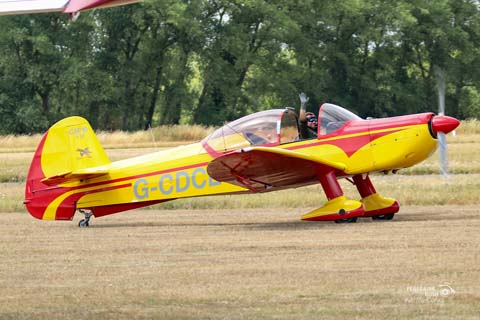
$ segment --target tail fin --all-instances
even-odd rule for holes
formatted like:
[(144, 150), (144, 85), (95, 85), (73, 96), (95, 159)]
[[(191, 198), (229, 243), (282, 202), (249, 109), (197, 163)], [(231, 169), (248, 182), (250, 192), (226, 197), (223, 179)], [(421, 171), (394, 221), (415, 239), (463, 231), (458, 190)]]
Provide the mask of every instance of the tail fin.
[(111, 163), (88, 122), (80, 117), (70, 117), (62, 120), (53, 125), (44, 135), (36, 151), (28, 174), (25, 193), (25, 204), (31, 215), (38, 219), (51, 220), (70, 220), (75, 212), (75, 203), (78, 197), (74, 192), (69, 191), (73, 188), (60, 185), (62, 184), (98, 176), (108, 173), (100, 167)]

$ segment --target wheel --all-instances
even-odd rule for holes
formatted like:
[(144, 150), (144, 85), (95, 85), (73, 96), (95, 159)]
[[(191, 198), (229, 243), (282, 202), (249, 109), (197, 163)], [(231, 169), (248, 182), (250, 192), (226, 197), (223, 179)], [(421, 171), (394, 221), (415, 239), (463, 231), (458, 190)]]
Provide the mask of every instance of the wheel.
[(79, 221), (78, 226), (81, 228), (85, 228), (89, 227), (89, 223), (88, 220), (84, 219), (83, 219)]
[(385, 214), (385, 215), (374, 216), (371, 218), (374, 220), (392, 220), (395, 214), (393, 213), (389, 214)]
[(354, 218), (342, 219), (334, 220), (334, 222), (338, 224), (343, 223), (355, 223), (357, 221), (357, 217), (352, 217)]

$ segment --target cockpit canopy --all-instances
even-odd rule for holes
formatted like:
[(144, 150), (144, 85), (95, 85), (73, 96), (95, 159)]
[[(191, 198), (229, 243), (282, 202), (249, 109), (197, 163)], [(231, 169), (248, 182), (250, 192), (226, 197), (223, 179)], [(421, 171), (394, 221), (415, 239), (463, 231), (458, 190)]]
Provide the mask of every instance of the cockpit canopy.
[(355, 114), (343, 108), (333, 104), (326, 103), (321, 106), (319, 114), (319, 126), (318, 135), (320, 136), (332, 134), (342, 127), (348, 122), (352, 120), (358, 120), (363, 119)]
[[(276, 109), (258, 112), (241, 118), (225, 125), (206, 137), (202, 142), (203, 147), (211, 154), (222, 153), (252, 146), (275, 146), (300, 140), (297, 114), (288, 107), (287, 109)], [(361, 118), (347, 110), (335, 105), (326, 103), (321, 106), (318, 119), (318, 137), (331, 134), (338, 130), (349, 121)]]
[(287, 108), (288, 109), (277, 109), (264, 111), (249, 115), (227, 124), (217, 130), (202, 141), (203, 146), (211, 153), (222, 153), (252, 146), (275, 146), (283, 143), (287, 143), (297, 141), (299, 136), (298, 125), (298, 121), (295, 112)]

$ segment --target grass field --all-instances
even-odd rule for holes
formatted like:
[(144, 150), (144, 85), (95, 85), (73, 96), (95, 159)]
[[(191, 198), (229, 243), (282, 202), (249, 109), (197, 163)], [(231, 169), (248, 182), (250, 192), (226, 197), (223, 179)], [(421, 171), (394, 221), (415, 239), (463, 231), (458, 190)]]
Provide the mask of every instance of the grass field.
[[(480, 188), (480, 125), (478, 121), (463, 122), (456, 137), (449, 137), (449, 156), (452, 175), (447, 181), (438, 176), (437, 155), (414, 167), (389, 176), (376, 175), (372, 178), (379, 193), (397, 198), (402, 207), (393, 221), (374, 222), (370, 219), (361, 219), (355, 224), (314, 223), (298, 221), (299, 216), (321, 205), (326, 200), (320, 186), (314, 186), (259, 195), (223, 196), (177, 200), (153, 207), (92, 220), (90, 229), (77, 228), (78, 217), (72, 222), (46, 222), (34, 220), (26, 213), (22, 203), (25, 176), (36, 145), (41, 136), (0, 138), (0, 319), (289, 319), (480, 319), (480, 215), (477, 207)], [(101, 133), (100, 138), (111, 160), (117, 160), (200, 139), (213, 128), (200, 128), (174, 135), (165, 129), (139, 133)], [(343, 179), (342, 184), (347, 195), (357, 199), (357, 192)], [(456, 292), (445, 295), (440, 294), (447, 284)]]

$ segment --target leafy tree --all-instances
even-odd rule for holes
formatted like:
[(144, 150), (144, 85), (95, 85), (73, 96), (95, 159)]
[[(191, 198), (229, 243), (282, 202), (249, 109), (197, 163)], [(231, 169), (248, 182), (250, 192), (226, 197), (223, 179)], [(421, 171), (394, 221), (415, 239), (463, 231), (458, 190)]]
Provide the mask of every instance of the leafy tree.
[(447, 113), (461, 118), (478, 117), (480, 97), (480, 48), (480, 21), (478, 0), (464, 0), (412, 1), (348, 0), (341, 2), (329, 0), (250, 0), (246, 1), (232, 0), (165, 0), (83, 13), (74, 24), (64, 14), (46, 14), (0, 17), (0, 26), (5, 32), (0, 33), (0, 115), (3, 125), (0, 133), (25, 133), (42, 131), (62, 117), (75, 114), (87, 117), (95, 128), (136, 130), (161, 124), (194, 123), (218, 125), (246, 114), (264, 109), (298, 105), (298, 92), (306, 92), (310, 98), (309, 109), (316, 112), (320, 104), (327, 101), (345, 106), (363, 116), (376, 117), (437, 110), (436, 66), (445, 71), (447, 83)]

